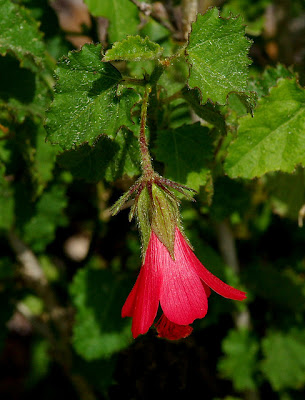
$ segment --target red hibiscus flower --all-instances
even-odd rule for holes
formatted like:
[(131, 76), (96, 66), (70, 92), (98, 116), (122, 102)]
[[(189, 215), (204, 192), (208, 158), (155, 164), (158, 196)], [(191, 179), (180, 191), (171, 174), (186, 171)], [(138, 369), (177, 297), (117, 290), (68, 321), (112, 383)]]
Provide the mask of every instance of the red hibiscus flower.
[(158, 336), (173, 340), (186, 337), (193, 331), (189, 325), (197, 318), (202, 318), (206, 315), (208, 308), (208, 298), (212, 289), (221, 296), (235, 300), (242, 300), (246, 298), (245, 293), (226, 284), (206, 269), (196, 257), (180, 230), (176, 226), (174, 244), (174, 258), (172, 258), (168, 250), (152, 229), (143, 264), (136, 282), (122, 309), (122, 317), (132, 317), (132, 332), (134, 339), (140, 334), (145, 334), (153, 323), (160, 303), (163, 313), (156, 325)]

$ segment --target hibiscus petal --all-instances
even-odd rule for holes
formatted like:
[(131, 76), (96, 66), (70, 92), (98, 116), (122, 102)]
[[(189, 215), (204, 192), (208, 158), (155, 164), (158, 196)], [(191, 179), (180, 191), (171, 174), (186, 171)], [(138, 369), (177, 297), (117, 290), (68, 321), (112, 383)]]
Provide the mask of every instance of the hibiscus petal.
[(137, 293), (138, 289), (141, 279), (140, 277), (142, 270), (141, 270), (135, 283), (123, 306), (122, 308), (121, 315), (123, 318), (126, 317), (133, 317), (135, 306), (136, 301), (137, 297)]
[(197, 274), (202, 280), (206, 284), (217, 293), (226, 298), (229, 298), (235, 300), (244, 300), (246, 297), (246, 293), (232, 287), (228, 285), (222, 281), (205, 268), (195, 255), (187, 243), (180, 231), (177, 228), (177, 233), (176, 235), (179, 240), (180, 245), (184, 253), (189, 260)]
[(168, 320), (164, 314), (162, 314), (162, 315), (155, 325), (156, 329), (158, 333), (158, 337), (170, 339), (168, 340), (176, 340), (187, 337), (192, 333), (193, 329), (193, 328), (188, 325), (178, 325)]
[(161, 276), (154, 262), (154, 241), (157, 239), (151, 236), (146, 254), (145, 261), (140, 271), (138, 278), (122, 309), (122, 316), (133, 316), (132, 327), (132, 332), (134, 339), (140, 334), (145, 334), (153, 323), (157, 313), (159, 302), (159, 297), (161, 282)]
[(175, 260), (173, 260), (165, 246), (158, 240), (158, 266), (162, 274), (162, 283), (160, 295), (160, 301), (162, 309), (167, 318), (172, 322), (179, 325), (188, 325), (198, 318), (202, 318), (206, 315), (208, 308), (207, 294), (201, 281), (192, 267), (188, 259), (185, 255), (176, 234), (174, 253), (175, 255)]

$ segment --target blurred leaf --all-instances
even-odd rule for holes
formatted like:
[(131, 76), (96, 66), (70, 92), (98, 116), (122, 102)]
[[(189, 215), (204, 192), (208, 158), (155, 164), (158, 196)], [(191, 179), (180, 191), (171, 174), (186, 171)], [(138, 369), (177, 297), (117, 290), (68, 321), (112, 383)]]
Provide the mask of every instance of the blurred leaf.
[(65, 149), (70, 149), (79, 144), (87, 143), (92, 145), (100, 135), (105, 134), (113, 138), (121, 127), (125, 126), (131, 129), (135, 125), (131, 119), (131, 110), (136, 102), (139, 101), (139, 96), (133, 89), (123, 89), (121, 94), (117, 93), (119, 82), (122, 78), (120, 72), (114, 68), (111, 64), (102, 62), (101, 45), (85, 44), (79, 52), (70, 52), (67, 58), (61, 60), (56, 71), (58, 81), (55, 90), (54, 100), (47, 112), (46, 127), (48, 134), (48, 138), (52, 143), (56, 143)]
[(269, 332), (262, 342), (263, 353), (265, 358), (262, 362), (261, 368), (267, 378), (275, 391), (277, 391), (288, 388), (292, 388), (296, 389), (305, 385), (305, 330), (296, 329), (296, 328), (287, 333), (279, 332)]
[(249, 207), (251, 200), (251, 194), (250, 187), (245, 185), (244, 182), (233, 180), (225, 176), (221, 176), (214, 180), (214, 192), (212, 204), (210, 208), (210, 213), (213, 218), (218, 221), (222, 221), (225, 219), (230, 217), (233, 213), (238, 213), (241, 217), (246, 213)]
[(227, 396), (223, 398), (216, 398), (212, 400), (243, 400), (239, 397)]
[(1, 353), (7, 334), (7, 323), (11, 317), (15, 309), (14, 288), (14, 284), (15, 266), (10, 258), (2, 256), (0, 259), (0, 351)]
[(39, 24), (32, 17), (30, 12), (24, 8), (15, 4), (9, 0), (1, 0), (0, 5), (0, 13), (1, 17), (0, 22), (0, 30), (1, 34), (0, 39), (0, 54), (5, 56), (8, 52), (10, 53), (20, 60), (22, 66), (36, 71), (43, 67), (45, 54), (45, 47), (42, 39), (42, 35), (38, 29)]
[(277, 214), (283, 217), (287, 217), (296, 220), (298, 219), (300, 209), (305, 203), (305, 180), (303, 168), (298, 167), (294, 173), (290, 174), (279, 172), (271, 173), (266, 176), (266, 187), (272, 207), (273, 211)]
[(70, 42), (66, 41), (65, 34), (61, 29), (59, 23), (57, 14), (52, 6), (52, 2), (45, 0), (18, 0), (14, 2), (21, 3), (26, 9), (30, 11), (32, 16), (39, 24), (39, 30), (43, 33), (45, 45), (48, 52), (52, 55), (55, 60), (72, 50), (72, 46)]
[(296, 78), (296, 74), (291, 71), (281, 64), (277, 64), (276, 67), (272, 67), (268, 66), (264, 71), (261, 76), (252, 78), (249, 81), (249, 88), (257, 93), (258, 97), (260, 98), (269, 94), (271, 88), (277, 85), (279, 79), (284, 78)]
[(278, 85), (270, 90), (270, 95), (259, 100), (257, 109), (253, 118), (248, 115), (240, 119), (237, 139), (230, 145), (227, 158), (225, 164), (225, 170), (230, 177), (234, 177), (253, 178), (264, 174), (270, 171), (281, 170), (285, 172), (292, 172), (298, 163), (304, 163), (305, 141), (303, 133), (304, 129), (305, 109), (305, 91), (299, 86), (295, 80), (285, 79), (278, 80)]
[(117, 356), (116, 354), (111, 357), (106, 359), (102, 359), (90, 361), (87, 361), (80, 357), (76, 358), (73, 363), (73, 372), (80, 375), (85, 377), (88, 382), (99, 392), (102, 393), (107, 399), (108, 395), (107, 389), (113, 384), (116, 383), (115, 380), (114, 375), (117, 365)]
[(203, 104), (209, 99), (214, 103), (225, 104), (227, 97), (230, 92), (245, 92), (247, 89), (247, 77), (248, 79), (247, 67), (250, 63), (247, 54), (250, 44), (249, 40), (244, 35), (244, 27), (240, 17), (225, 19), (219, 18), (219, 12), (217, 8), (209, 9), (204, 15), (198, 14), (196, 22), (193, 23), (188, 45), (186, 49), (187, 53), (187, 60), (190, 65), (189, 87), (194, 88), (200, 88), (201, 95)]
[(222, 376), (232, 381), (235, 390), (240, 391), (256, 388), (256, 384), (253, 376), (257, 367), (257, 355), (259, 348), (257, 341), (253, 338), (247, 330), (231, 330), (226, 338), (222, 341), (222, 348), (225, 356), (220, 359), (218, 365), (218, 369)]
[(49, 343), (45, 340), (37, 340), (33, 342), (31, 351), (32, 351), (31, 355), (30, 368), (29, 374), (28, 374), (26, 383), (28, 387), (33, 387), (40, 381), (45, 378), (48, 372), (50, 364)]
[(35, 116), (42, 118), (46, 107), (50, 100), (50, 91), (49, 87), (41, 76), (26, 68), (21, 68), (18, 60), (9, 54), (4, 57), (0, 57), (0, 108), (8, 110), (12, 117), (19, 122), (23, 122), (26, 116), (34, 117)]
[(106, 358), (128, 346), (131, 341), (130, 319), (121, 319), (121, 308), (131, 287), (130, 280), (115, 274), (108, 270), (93, 270), (86, 268), (79, 270), (70, 286), (70, 292), (74, 306), (76, 307), (76, 318), (73, 331), (73, 344), (77, 353), (88, 361), (96, 360), (100, 358)]
[(157, 160), (165, 163), (165, 175), (166, 177), (187, 185), (195, 190), (199, 190), (200, 186), (204, 186), (210, 173), (209, 164), (212, 158), (213, 152), (211, 140), (209, 133), (209, 129), (201, 126), (199, 122), (192, 125), (185, 125), (174, 130), (160, 131), (156, 143), (156, 147), (155, 151)]
[(165, 41), (169, 36), (169, 31), (163, 26), (162, 25), (151, 18), (149, 18), (146, 22), (144, 26), (140, 26), (140, 32), (143, 37), (148, 36), (152, 41), (157, 42), (165, 42)]
[(163, 50), (158, 44), (151, 41), (147, 38), (143, 38), (139, 36), (130, 36), (124, 40), (120, 42), (116, 42), (105, 54), (103, 61), (125, 60), (126, 61), (135, 61), (157, 59), (161, 57)]
[(133, 133), (122, 128), (117, 134), (114, 140), (104, 136), (100, 137), (92, 147), (87, 144), (82, 145), (73, 150), (62, 153), (58, 156), (58, 161), (60, 165), (70, 170), (75, 177), (83, 179), (90, 182), (96, 182), (103, 179), (111, 182), (125, 175), (132, 177), (140, 173), (140, 158), (137, 140)]
[(243, 278), (247, 281), (247, 286), (259, 297), (278, 305), (283, 309), (297, 312), (305, 310), (305, 296), (304, 285), (297, 282), (286, 272), (282, 272), (275, 268), (269, 265), (257, 265), (251, 266), (246, 269), (243, 274)]
[(137, 33), (139, 23), (140, 23), (137, 7), (129, 0), (109, 0), (105, 1), (95, 0), (85, 0), (86, 5), (87, 4), (91, 14), (97, 17), (105, 17), (109, 20), (110, 24), (108, 30), (109, 37), (111, 43), (124, 39), (125, 39), (126, 35), (133, 35)]
[(8, 179), (5, 175), (5, 170), (4, 166), (0, 164), (0, 229), (10, 229), (14, 221), (14, 191), (12, 186)]
[(55, 165), (56, 160), (56, 156), (60, 150), (59, 146), (53, 145), (46, 143), (45, 139), (46, 133), (44, 128), (42, 124), (37, 124), (36, 142), (34, 146), (35, 150), (33, 163), (33, 167), (35, 170), (36, 177), (40, 184), (44, 185), (48, 182), (53, 178), (53, 169)]
[(42, 252), (48, 244), (54, 240), (57, 227), (65, 225), (67, 221), (65, 216), (63, 213), (64, 208), (67, 206), (66, 189), (63, 185), (57, 184), (53, 184), (51, 187), (44, 191), (40, 198), (35, 203), (31, 218), (23, 224), (21, 229), (23, 240), (36, 252)]
[(33, 315), (40, 315), (42, 312), (44, 308), (44, 304), (42, 300), (37, 296), (30, 294), (28, 294), (22, 298), (22, 302), (30, 311)]
[(246, 26), (246, 33), (255, 36), (257, 36), (261, 34), (264, 28), (265, 18), (265, 10), (272, 0), (263, 0), (251, 2), (247, 0), (228, 0), (224, 5), (222, 9), (222, 16), (229, 17), (232, 13), (235, 15), (242, 15)]

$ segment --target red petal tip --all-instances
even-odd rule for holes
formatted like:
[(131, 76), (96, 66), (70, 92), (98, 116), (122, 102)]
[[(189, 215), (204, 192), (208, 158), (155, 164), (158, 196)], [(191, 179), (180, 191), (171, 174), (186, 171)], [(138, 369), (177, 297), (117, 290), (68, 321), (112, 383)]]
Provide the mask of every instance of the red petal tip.
[(191, 326), (187, 325), (179, 325), (172, 322), (168, 320), (166, 316), (163, 313), (162, 315), (155, 325), (156, 329), (158, 333), (158, 337), (163, 338), (165, 338), (171, 340), (177, 340), (188, 337), (188, 336), (192, 333), (193, 329)]

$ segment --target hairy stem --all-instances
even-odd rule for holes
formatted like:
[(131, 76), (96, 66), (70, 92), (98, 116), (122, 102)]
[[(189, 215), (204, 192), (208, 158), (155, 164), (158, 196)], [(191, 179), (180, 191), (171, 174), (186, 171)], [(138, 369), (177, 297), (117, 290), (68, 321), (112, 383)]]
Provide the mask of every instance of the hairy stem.
[(151, 85), (146, 85), (142, 103), (141, 111), (140, 134), (139, 138), (139, 142), (141, 157), (141, 164), (142, 170), (144, 175), (152, 175), (154, 172), (152, 165), (151, 158), (148, 146), (148, 142), (146, 136), (146, 129), (147, 115), (148, 103), (149, 95), (151, 91)]

